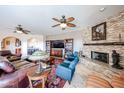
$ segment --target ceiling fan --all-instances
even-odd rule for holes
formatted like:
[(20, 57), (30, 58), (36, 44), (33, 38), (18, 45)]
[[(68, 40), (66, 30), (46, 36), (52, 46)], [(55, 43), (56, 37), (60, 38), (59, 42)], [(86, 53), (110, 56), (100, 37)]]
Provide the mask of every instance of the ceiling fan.
[(76, 27), (76, 25), (69, 22), (71, 22), (76, 19), (74, 17), (70, 17), (66, 19), (64, 15), (63, 14), (62, 19), (58, 20), (60, 19), (52, 18), (54, 21), (60, 22), (58, 24), (51, 26), (54, 27), (59, 26), (63, 29), (61, 30), (66, 30), (64, 29), (68, 26), (69, 27)]
[(25, 30), (21, 27), (23, 26), (21, 25), (17, 25), (19, 26), (15, 27), (15, 29), (14, 33), (18, 33), (23, 34), (21, 33), (27, 34), (31, 32), (27, 30)]

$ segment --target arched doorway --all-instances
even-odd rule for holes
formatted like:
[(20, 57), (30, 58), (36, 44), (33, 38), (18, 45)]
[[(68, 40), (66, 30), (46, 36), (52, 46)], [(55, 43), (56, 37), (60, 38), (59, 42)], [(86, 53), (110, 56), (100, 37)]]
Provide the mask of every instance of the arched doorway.
[(17, 54), (21, 54), (21, 42), (18, 38), (14, 37), (6, 37), (2, 40), (1, 45), (1, 49), (4, 50), (10, 50), (12, 53)]

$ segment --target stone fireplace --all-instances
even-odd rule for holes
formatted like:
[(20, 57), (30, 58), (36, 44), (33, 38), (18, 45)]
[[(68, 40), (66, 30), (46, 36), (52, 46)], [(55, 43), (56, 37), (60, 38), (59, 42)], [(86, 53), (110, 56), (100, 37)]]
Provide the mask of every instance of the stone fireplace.
[[(91, 58), (91, 51), (106, 53), (108, 54), (106, 55), (110, 55), (106, 58), (109, 58), (108, 62), (106, 62), (110, 64), (108, 65), (113, 65), (112, 58), (112, 50), (116, 50), (116, 52), (120, 54), (120, 60), (119, 64), (122, 66), (124, 66), (124, 12), (122, 12), (116, 15), (117, 16), (110, 17), (103, 21), (106, 22), (106, 40), (104, 40), (92, 41), (92, 26), (87, 28), (82, 31), (82, 39), (83, 45), (82, 49), (83, 53), (86, 57)], [(96, 25), (95, 23), (94, 26)]]
[(109, 63), (109, 55), (110, 54), (101, 52), (91, 51), (91, 59), (97, 60), (101, 62), (108, 63)]

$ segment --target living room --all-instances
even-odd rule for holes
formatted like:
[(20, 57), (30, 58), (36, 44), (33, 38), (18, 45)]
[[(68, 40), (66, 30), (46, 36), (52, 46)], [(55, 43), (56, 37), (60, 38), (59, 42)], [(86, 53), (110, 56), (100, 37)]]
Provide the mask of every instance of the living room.
[[(0, 9), (1, 13), (0, 18), (1, 22), (0, 33), (0, 88), (123, 88), (124, 86), (124, 60), (123, 62), (124, 50), (123, 46), (124, 44), (124, 31), (123, 33), (124, 27), (123, 28), (124, 20), (124, 6), (122, 5), (68, 5), (50, 5), (28, 6), (0, 5)], [(83, 11), (84, 15), (81, 11)]]

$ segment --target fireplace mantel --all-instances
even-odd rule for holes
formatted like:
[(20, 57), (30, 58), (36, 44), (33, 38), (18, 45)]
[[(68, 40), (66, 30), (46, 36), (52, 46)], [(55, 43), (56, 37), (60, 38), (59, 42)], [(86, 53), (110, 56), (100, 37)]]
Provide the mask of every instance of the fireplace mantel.
[(82, 45), (88, 46), (92, 45), (90, 46), (94, 45), (95, 46), (98, 45), (96, 46), (100, 45), (104, 46), (113, 45), (118, 45), (123, 46), (124, 44), (124, 42), (107, 42), (103, 43), (85, 43)]

